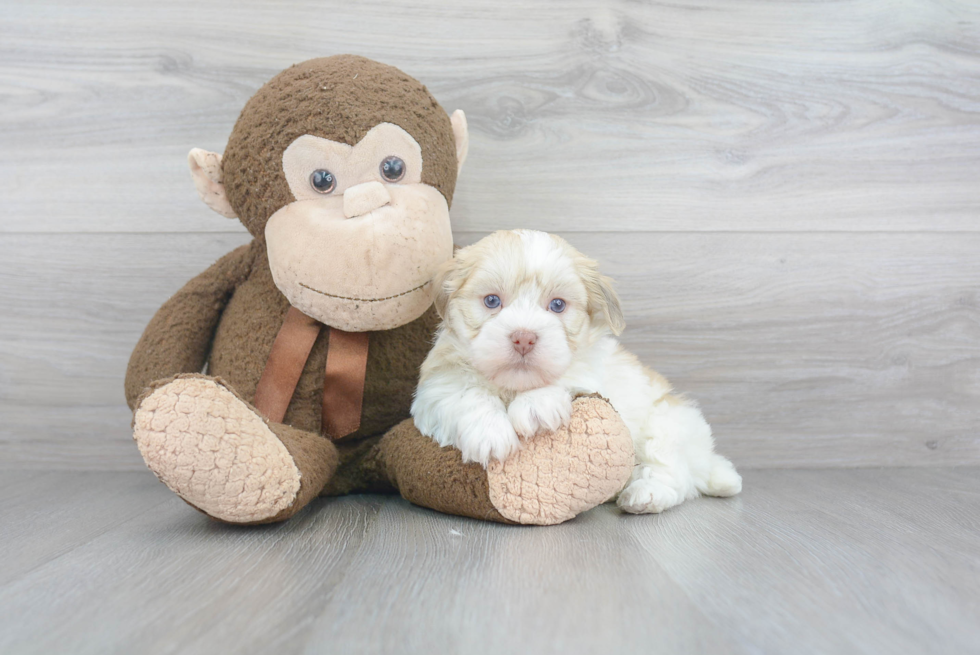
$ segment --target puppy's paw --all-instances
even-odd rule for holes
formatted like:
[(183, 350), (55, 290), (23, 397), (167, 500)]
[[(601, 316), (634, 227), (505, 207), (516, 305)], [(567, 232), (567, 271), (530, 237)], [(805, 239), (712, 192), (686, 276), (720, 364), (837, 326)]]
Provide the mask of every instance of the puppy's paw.
[(517, 434), (524, 438), (530, 438), (540, 431), (556, 431), (568, 423), (572, 410), (572, 401), (570, 393), (562, 387), (548, 386), (518, 394), (508, 407), (508, 416)]
[(702, 491), (705, 495), (720, 497), (728, 497), (736, 495), (742, 491), (742, 479), (730, 461), (720, 455), (714, 454), (712, 458), (712, 466), (708, 483)]
[(659, 513), (680, 503), (682, 499), (676, 491), (662, 482), (654, 479), (637, 479), (630, 483), (620, 494), (617, 500), (617, 504), (623, 511), (636, 514), (649, 513)]
[(478, 420), (474, 420), (471, 424), (460, 430), (457, 445), (462, 454), (463, 462), (476, 462), (486, 467), (491, 459), (503, 461), (520, 449), (521, 443), (507, 415), (500, 411), (485, 415)]

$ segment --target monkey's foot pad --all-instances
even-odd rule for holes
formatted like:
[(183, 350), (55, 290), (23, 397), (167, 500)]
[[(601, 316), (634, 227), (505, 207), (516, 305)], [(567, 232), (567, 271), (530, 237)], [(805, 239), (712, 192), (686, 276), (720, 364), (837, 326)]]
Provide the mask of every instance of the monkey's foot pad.
[(300, 473), (286, 448), (260, 416), (228, 389), (206, 377), (180, 377), (154, 390), (138, 406), (134, 420), (134, 438), (147, 465), (169, 488), (189, 503), (211, 516), (228, 522), (243, 523), (259, 521), (272, 517), (291, 505), (300, 489)]
[(573, 403), (573, 413), (568, 425), (554, 433), (540, 434), (525, 443), (524, 448), (504, 462), (492, 461), (487, 470), (490, 501), (503, 517), (522, 524), (550, 525), (560, 523), (609, 500), (622, 489), (631, 476), (634, 464), (633, 443), (628, 429), (612, 406), (602, 398), (590, 396), (576, 399)]

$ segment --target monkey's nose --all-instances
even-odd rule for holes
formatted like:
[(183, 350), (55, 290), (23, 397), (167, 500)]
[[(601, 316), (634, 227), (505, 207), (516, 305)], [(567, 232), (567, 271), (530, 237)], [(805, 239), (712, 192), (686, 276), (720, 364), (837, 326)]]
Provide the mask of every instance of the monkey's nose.
[(514, 349), (523, 356), (531, 352), (536, 344), (537, 336), (534, 332), (527, 330), (518, 330), (509, 335), (513, 344)]
[(361, 216), (390, 203), (391, 199), (387, 190), (381, 182), (373, 181), (352, 186), (344, 191), (344, 213), (347, 218), (353, 218)]

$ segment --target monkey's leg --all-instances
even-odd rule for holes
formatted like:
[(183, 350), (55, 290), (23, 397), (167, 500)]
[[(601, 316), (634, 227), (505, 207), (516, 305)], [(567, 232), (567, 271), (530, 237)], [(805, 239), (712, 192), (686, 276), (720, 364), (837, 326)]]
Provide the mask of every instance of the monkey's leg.
[(147, 465), (169, 488), (194, 507), (214, 518), (230, 523), (251, 524), (285, 520), (297, 512), (319, 493), (336, 468), (337, 452), (333, 444), (319, 435), (268, 421), (218, 379), (193, 373), (155, 382), (138, 400), (134, 416), (134, 438)]
[(458, 449), (438, 446), (432, 439), (419, 433), (411, 420), (404, 421), (386, 434), (360, 466), (365, 470), (376, 469), (410, 502), (442, 512), (507, 523), (549, 525), (563, 522), (614, 497), (629, 480), (634, 464), (633, 444), (628, 430), (619, 415), (605, 399), (584, 396), (573, 401), (573, 415), (567, 427), (553, 433), (541, 434), (525, 442), (523, 449), (503, 463), (493, 461), (487, 469), (475, 463), (464, 464)]

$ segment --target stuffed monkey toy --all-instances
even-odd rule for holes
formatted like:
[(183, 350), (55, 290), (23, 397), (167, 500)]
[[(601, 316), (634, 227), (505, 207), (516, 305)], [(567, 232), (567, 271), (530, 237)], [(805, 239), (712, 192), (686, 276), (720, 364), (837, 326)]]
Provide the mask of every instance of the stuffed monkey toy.
[(412, 396), (438, 321), (429, 290), (436, 268), (454, 255), (449, 208), (468, 144), (467, 120), (460, 110), (449, 117), (422, 84), (394, 68), (364, 58), (344, 55), (307, 61), (277, 74), (246, 103), (222, 155), (194, 148), (188, 159), (198, 193), (209, 207), (244, 224), (254, 240), (228, 254), (184, 286), (157, 311), (134, 349), (125, 380), (126, 399), (134, 413), (134, 437), (147, 466), (184, 501), (216, 520), (254, 525), (288, 519), (318, 495), (397, 492), (412, 503), (444, 512), (507, 523), (548, 524), (560, 523), (614, 496), (629, 478), (634, 458), (628, 431), (610, 404), (598, 397), (577, 398), (569, 425), (556, 433), (537, 436), (505, 463), (464, 464), (456, 449), (442, 448), (416, 430), (408, 415)]

